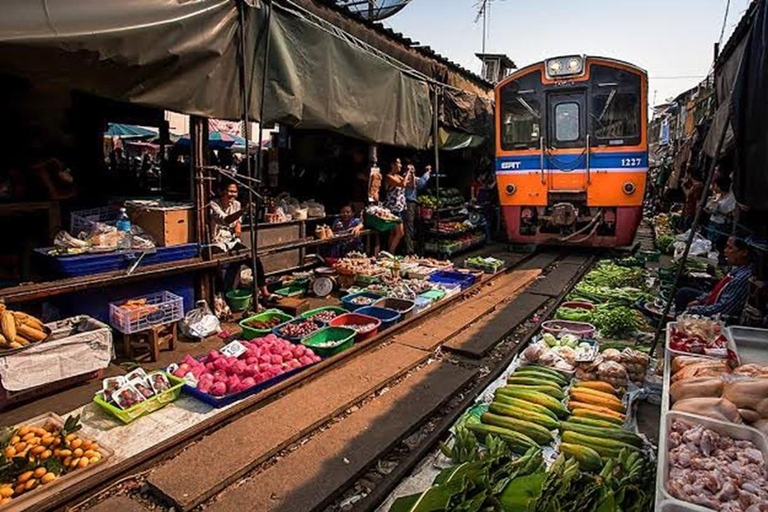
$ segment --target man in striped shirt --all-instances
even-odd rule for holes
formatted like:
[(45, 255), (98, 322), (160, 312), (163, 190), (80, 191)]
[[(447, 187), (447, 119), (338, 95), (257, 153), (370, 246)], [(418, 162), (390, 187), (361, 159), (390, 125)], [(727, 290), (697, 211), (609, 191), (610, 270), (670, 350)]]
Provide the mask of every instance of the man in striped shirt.
[(753, 267), (751, 262), (749, 245), (743, 240), (733, 237), (729, 238), (724, 250), (725, 260), (733, 268), (711, 291), (702, 293), (698, 290), (690, 288), (683, 288), (679, 290), (675, 298), (676, 310), (679, 314), (684, 310), (691, 314), (706, 316), (712, 316), (717, 315), (734, 317), (739, 316), (748, 298), (749, 290), (749, 281), (753, 273)]

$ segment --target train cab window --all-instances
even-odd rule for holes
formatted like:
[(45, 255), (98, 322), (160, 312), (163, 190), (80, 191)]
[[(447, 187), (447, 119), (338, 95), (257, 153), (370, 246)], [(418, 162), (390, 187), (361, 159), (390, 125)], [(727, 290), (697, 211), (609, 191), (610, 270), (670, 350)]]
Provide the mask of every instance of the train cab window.
[(570, 142), (577, 141), (580, 137), (580, 119), (579, 104), (575, 102), (557, 104), (555, 108), (555, 136), (558, 142)]
[(542, 117), (541, 111), (542, 107), (541, 97), (540, 72), (535, 72), (510, 82), (500, 90), (501, 116), (501, 142), (503, 150), (514, 150), (534, 148), (538, 148), (541, 135)]
[(624, 70), (594, 64), (592, 68), (592, 83), (591, 90), (590, 115), (592, 135), (597, 145), (621, 145), (638, 144), (640, 140), (641, 113), (640, 109), (641, 87), (641, 80), (639, 76)]

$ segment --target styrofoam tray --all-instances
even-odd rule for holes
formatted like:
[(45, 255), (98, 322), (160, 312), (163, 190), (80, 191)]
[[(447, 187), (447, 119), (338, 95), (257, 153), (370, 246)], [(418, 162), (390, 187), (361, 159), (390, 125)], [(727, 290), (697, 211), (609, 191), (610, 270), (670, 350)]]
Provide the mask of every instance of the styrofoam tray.
[[(672, 358), (677, 355), (701, 357), (711, 359), (729, 359), (729, 356), (721, 356), (705, 354), (696, 354), (696, 353), (674, 350), (670, 348), (670, 335), (671, 329), (677, 325), (677, 322), (668, 322), (666, 330), (665, 350), (672, 354)], [(723, 330), (728, 340), (727, 347), (729, 352), (732, 351), (735, 355), (736, 364), (741, 364), (739, 358), (739, 353), (737, 348), (730, 336), (728, 334), (726, 329)]]
[(657, 512), (700, 512), (709, 511), (709, 509), (690, 503), (674, 499), (670, 499), (659, 502), (656, 508)]
[(742, 364), (754, 363), (763, 364), (768, 364), (768, 329), (764, 329), (742, 326), (731, 326), (726, 329), (726, 336), (729, 338), (729, 342), (734, 344), (738, 352)]
[(659, 447), (657, 473), (657, 503), (670, 500), (680, 503), (684, 503), (688, 510), (694, 510), (703, 512), (714, 510), (709, 508), (676, 499), (667, 492), (666, 486), (668, 474), (668, 454), (667, 441), (672, 422), (677, 419), (693, 425), (701, 425), (722, 434), (726, 434), (737, 440), (747, 440), (752, 442), (763, 454), (764, 459), (768, 465), (768, 440), (759, 430), (746, 426), (680, 412), (671, 411), (662, 415), (661, 424), (661, 431), (659, 437)]

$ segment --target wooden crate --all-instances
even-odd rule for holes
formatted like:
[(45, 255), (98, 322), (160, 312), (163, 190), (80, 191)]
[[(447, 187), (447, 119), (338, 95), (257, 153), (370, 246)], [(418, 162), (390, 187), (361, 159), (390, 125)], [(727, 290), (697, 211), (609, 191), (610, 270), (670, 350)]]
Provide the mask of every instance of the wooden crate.
[(132, 222), (141, 228), (154, 239), (157, 246), (165, 247), (190, 243), (195, 241), (193, 207), (189, 205), (166, 205), (160, 202), (157, 207), (139, 202), (127, 202), (126, 205)]

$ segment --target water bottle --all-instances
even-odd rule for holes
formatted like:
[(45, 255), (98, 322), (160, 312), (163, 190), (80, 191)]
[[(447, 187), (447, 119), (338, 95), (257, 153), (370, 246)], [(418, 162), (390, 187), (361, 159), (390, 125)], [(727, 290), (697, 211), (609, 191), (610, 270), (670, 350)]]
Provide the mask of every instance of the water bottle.
[(118, 232), (120, 236), (118, 243), (118, 249), (123, 250), (127, 250), (131, 249), (132, 245), (131, 226), (131, 222), (125, 208), (120, 208), (116, 226)]

